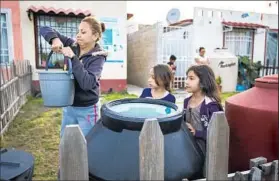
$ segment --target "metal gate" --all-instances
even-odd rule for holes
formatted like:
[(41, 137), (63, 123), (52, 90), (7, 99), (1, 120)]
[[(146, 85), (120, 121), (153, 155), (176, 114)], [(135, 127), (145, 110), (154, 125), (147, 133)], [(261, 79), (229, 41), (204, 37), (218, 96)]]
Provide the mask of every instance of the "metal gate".
[(191, 44), (192, 36), (192, 32), (191, 30), (192, 26), (181, 27), (179, 26), (163, 26), (161, 22), (158, 25), (158, 40), (157, 44), (158, 50), (157, 48), (158, 58), (157, 56), (158, 63), (161, 63), (166, 64), (169, 60), (170, 56), (173, 55), (177, 57), (175, 64), (177, 66), (174, 80), (173, 85), (172, 84), (173, 89), (182, 89), (185, 87), (186, 73), (187, 70), (190, 66), (194, 58), (192, 54), (193, 52), (192, 46)]
[(278, 74), (278, 32), (273, 31), (269, 31), (267, 32), (266, 43), (266, 56), (265, 58), (266, 60), (263, 67), (261, 71), (261, 75), (263, 76), (275, 74)]

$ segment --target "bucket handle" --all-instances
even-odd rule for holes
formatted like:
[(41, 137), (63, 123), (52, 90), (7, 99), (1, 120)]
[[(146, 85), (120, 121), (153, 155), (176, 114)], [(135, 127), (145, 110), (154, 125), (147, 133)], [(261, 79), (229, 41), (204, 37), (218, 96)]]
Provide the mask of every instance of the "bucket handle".
[[(68, 61), (68, 63), (69, 67), (68, 74), (72, 74), (72, 63), (70, 58), (69, 57), (65, 57)], [(50, 53), (49, 53), (47, 58), (45, 70), (48, 71), (48, 67), (49, 61), (53, 53), (52, 49)]]

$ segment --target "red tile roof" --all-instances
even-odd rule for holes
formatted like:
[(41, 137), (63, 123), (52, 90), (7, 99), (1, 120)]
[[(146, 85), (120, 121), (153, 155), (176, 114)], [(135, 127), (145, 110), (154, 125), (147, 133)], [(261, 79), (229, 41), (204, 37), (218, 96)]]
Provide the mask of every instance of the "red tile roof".
[(243, 28), (257, 29), (258, 28), (268, 28), (268, 26), (265, 26), (260, 24), (248, 23), (237, 22), (233, 22), (227, 21), (229, 22), (223, 21), (222, 24), (224, 25), (236, 27)]
[(32, 12), (39, 13), (37, 12), (51, 13), (60, 14), (71, 15), (69, 14), (78, 15), (82, 15), (87, 16), (91, 15), (91, 12), (88, 10), (84, 11), (79, 9), (78, 10), (68, 9), (61, 9), (63, 8), (56, 9), (52, 7), (46, 8), (48, 7), (40, 6), (36, 7), (34, 6), (30, 6), (27, 10), (27, 12)]
[(133, 17), (133, 14), (129, 13), (127, 13), (127, 20), (128, 20)]
[(168, 25), (171, 26), (179, 26), (187, 24), (192, 24), (193, 23), (193, 19), (184, 19), (186, 20), (182, 20), (175, 23)]

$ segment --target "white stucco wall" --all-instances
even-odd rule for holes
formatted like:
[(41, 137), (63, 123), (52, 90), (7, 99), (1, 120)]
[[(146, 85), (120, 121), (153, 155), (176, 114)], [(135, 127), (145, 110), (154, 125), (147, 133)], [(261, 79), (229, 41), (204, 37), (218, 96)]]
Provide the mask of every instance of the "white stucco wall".
[[(33, 72), (37, 72), (35, 64), (35, 47), (34, 26), (34, 22), (29, 20), (26, 12), (29, 6), (34, 6), (36, 7), (41, 6), (57, 8), (70, 9), (70, 8), (74, 10), (78, 9), (87, 10), (91, 11), (91, 14), (100, 17), (118, 18), (119, 22), (119, 30), (122, 43), (124, 50), (123, 55), (121, 54), (124, 63), (116, 63), (106, 62), (104, 68), (102, 75), (102, 79), (127, 79), (127, 39), (126, 35), (127, 29), (126, 20), (127, 16), (126, 9), (126, 1), (20, 1), (20, 10), (22, 33), (23, 45), (23, 49), (24, 59), (29, 59), (31, 62), (33, 68)], [(33, 80), (38, 80), (38, 73), (33, 73)]]
[[(198, 53), (198, 49), (201, 45), (206, 48), (207, 53), (208, 57), (213, 52), (215, 48), (223, 46), (223, 38), (222, 21), (226, 21), (248, 23), (253, 23), (268, 26), (272, 29), (278, 29), (278, 15), (272, 14), (266, 14), (254, 13), (248, 12), (249, 16), (245, 18), (242, 18), (241, 15), (246, 12), (216, 9), (202, 8), (197, 7), (194, 11), (193, 28), (194, 35), (193, 39), (194, 53), (196, 54)], [(266, 33), (265, 35), (266, 29), (258, 29), (255, 31), (254, 44), (254, 52), (253, 57), (254, 61), (260, 61), (264, 64), (265, 43)], [(211, 15), (213, 11), (213, 17)], [(202, 16), (200, 15), (202, 11)]]
[(266, 30), (264, 29), (259, 29), (255, 32), (254, 45), (254, 51), (253, 58), (254, 62), (261, 61), (262, 64), (264, 64), (264, 59), (265, 59), (264, 55), (266, 46), (265, 45), (266, 41), (265, 43), (266, 35)]
[(263, 19), (262, 21), (264, 25), (268, 26), (272, 29), (278, 29), (278, 15), (274, 14), (265, 14), (263, 15)]
[[(195, 8), (194, 12), (193, 27), (193, 31), (194, 35), (193, 40), (194, 54), (195, 56), (198, 52), (199, 47), (205, 47), (207, 54), (208, 55), (209, 55), (214, 52), (214, 49), (223, 47), (223, 38), (222, 23), (221, 25), (222, 19), (218, 17), (218, 12), (213, 12), (213, 16), (211, 17), (207, 15), (210, 11), (209, 9), (205, 9)], [(203, 14), (201, 17), (200, 10), (203, 10)]]
[(135, 32), (139, 30), (139, 25), (134, 19), (134, 17), (131, 17), (127, 22), (127, 34), (130, 34)]

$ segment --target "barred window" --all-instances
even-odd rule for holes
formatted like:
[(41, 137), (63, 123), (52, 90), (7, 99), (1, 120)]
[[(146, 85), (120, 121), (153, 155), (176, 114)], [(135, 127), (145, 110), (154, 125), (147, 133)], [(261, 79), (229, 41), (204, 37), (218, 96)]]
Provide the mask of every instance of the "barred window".
[(234, 28), (233, 31), (227, 32), (225, 34), (225, 47), (228, 48), (229, 51), (237, 56), (248, 56), (251, 60), (252, 56), (253, 30), (247, 29), (240, 29)]
[(278, 67), (278, 33), (273, 31), (268, 31), (267, 35), (266, 48), (266, 60), (268, 63), (267, 67), (268, 66), (274, 66)]
[[(36, 68), (44, 68), (46, 65), (47, 56), (51, 50), (51, 47), (48, 42), (45, 41), (43, 37), (39, 34), (40, 27), (47, 26), (52, 28), (59, 32), (61, 34), (68, 37), (75, 39), (76, 35), (78, 31), (78, 27), (83, 17), (77, 16), (64, 16), (60, 15), (42, 14), (35, 14), (34, 22), (35, 22), (35, 35), (36, 41), (35, 39), (36, 51)], [(48, 67), (51, 68), (62, 68), (64, 63), (64, 56), (61, 54), (53, 54), (49, 62)]]
[(13, 40), (12, 35), (13, 37), (12, 30), (12, 25), (11, 14), (11, 10), (9, 9), (1, 8), (1, 26), (0, 30), (1, 36), (0, 57), (0, 64), (8, 64), (12, 62), (14, 57), (13, 52)]

